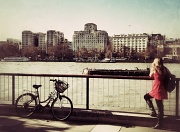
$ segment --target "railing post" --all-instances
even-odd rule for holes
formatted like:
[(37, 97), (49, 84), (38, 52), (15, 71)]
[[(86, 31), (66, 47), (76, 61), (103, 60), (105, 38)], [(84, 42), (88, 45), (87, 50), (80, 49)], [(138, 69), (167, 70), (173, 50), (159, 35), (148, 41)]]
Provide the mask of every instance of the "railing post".
[(14, 105), (15, 101), (15, 75), (12, 75), (12, 105)]
[(86, 108), (88, 111), (89, 107), (89, 77), (86, 77)]
[(176, 79), (176, 117), (180, 116), (179, 115), (179, 81), (180, 80)]

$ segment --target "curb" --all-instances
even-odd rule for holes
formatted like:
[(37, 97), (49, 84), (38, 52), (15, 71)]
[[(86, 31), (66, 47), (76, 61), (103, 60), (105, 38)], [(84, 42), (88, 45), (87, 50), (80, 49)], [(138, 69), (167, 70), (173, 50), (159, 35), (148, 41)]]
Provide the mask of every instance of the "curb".
[[(127, 127), (134, 126), (138, 126), (151, 127), (155, 125), (157, 121), (158, 120), (154, 117), (150, 117), (150, 116), (145, 114), (127, 113), (111, 111), (101, 110), (92, 110), (80, 109), (74, 108), (71, 117), (66, 121), (77, 121), (98, 123), (113, 124), (122, 125)], [(179, 123), (180, 125), (180, 119), (178, 119), (172, 116), (170, 117), (166, 117), (166, 115), (163, 121), (163, 127), (170, 129), (180, 129)], [(0, 104), (0, 115), (7, 116), (17, 116), (16, 112), (13, 105), (4, 105)], [(55, 120), (55, 119), (52, 115), (49, 109), (45, 109), (42, 113), (36, 113), (34, 114), (29, 118), (33, 118), (47, 120)]]

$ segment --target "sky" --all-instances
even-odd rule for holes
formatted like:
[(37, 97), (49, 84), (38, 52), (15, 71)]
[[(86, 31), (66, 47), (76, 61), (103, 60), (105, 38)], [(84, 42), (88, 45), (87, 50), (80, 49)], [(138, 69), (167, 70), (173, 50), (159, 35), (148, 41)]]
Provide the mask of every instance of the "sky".
[(71, 41), (74, 31), (83, 31), (85, 23), (92, 23), (96, 24), (98, 30), (103, 30), (107, 31), (110, 36), (121, 34), (129, 34), (148, 33), (150, 34), (155, 33), (159, 33), (169, 38), (180, 38), (180, 0), (0, 0), (0, 41), (6, 41), (7, 38), (12, 38), (21, 40), (22, 31), (29, 30), (35, 33), (41, 32), (45, 33), (49, 30), (54, 30), (59, 31), (64, 33), (64, 37)]

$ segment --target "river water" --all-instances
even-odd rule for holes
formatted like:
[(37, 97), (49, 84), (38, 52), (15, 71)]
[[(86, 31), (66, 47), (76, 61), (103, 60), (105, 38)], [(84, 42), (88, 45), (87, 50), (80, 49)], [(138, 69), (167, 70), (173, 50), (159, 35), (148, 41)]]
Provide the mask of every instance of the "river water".
[[(40, 74), (78, 74), (78, 75), (82, 74), (84, 68), (94, 69), (135, 69), (135, 67), (138, 67), (140, 69), (145, 69), (151, 66), (151, 63), (89, 63), (63, 62), (0, 62), (0, 73), (21, 73)], [(180, 64), (170, 63), (165, 63), (164, 65), (169, 68), (169, 70), (179, 78), (180, 76)]]

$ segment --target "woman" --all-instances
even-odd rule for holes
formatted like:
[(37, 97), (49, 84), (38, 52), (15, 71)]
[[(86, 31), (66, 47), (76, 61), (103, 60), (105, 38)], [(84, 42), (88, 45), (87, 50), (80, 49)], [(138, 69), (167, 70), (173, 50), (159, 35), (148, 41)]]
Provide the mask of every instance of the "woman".
[[(167, 91), (165, 89), (165, 81), (164, 83), (165, 78), (164, 78), (166, 73), (170, 71), (163, 65), (163, 62), (161, 58), (155, 58), (153, 64), (152, 62), (152, 67), (149, 76), (154, 78), (152, 88), (152, 90), (148, 93), (144, 95), (144, 98), (148, 105), (151, 111), (151, 113), (150, 115), (155, 117), (157, 116), (158, 121), (154, 128), (160, 128), (162, 125), (162, 121), (164, 114), (163, 98), (164, 99), (168, 99)], [(156, 112), (154, 108), (153, 104), (151, 100), (152, 98), (156, 98), (155, 99), (157, 105), (158, 111), (158, 115)]]

